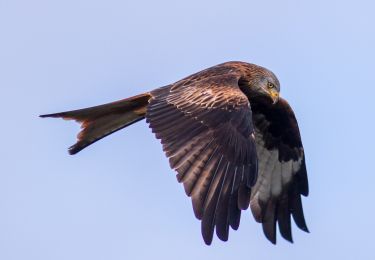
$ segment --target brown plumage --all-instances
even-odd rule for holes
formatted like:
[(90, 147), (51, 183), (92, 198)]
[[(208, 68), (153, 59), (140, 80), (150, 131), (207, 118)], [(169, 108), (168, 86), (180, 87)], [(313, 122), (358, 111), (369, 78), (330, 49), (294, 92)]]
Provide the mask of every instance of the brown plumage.
[(194, 214), (201, 222), (202, 234), (206, 244), (211, 244), (215, 230), (218, 237), (225, 242), (228, 238), (230, 227), (235, 230), (239, 227), (241, 210), (245, 210), (250, 206), (255, 219), (262, 224), (265, 235), (272, 243), (276, 243), (276, 225), (278, 224), (280, 233), (285, 239), (292, 242), (291, 227), (291, 215), (301, 230), (308, 231), (302, 210), (301, 195), (308, 196), (308, 185), (303, 148), (296, 119), (292, 110), (287, 101), (279, 97), (280, 85), (278, 80), (272, 72), (259, 66), (242, 62), (227, 62), (199, 72), (174, 83), (137, 96), (104, 105), (78, 110), (40, 116), (44, 117), (58, 117), (77, 120), (83, 128), (79, 134), (77, 143), (68, 149), (71, 154), (75, 154), (96, 141), (135, 122), (145, 118), (156, 137), (161, 140), (164, 152), (169, 159), (170, 165), (177, 173), (177, 180), (183, 184), (186, 194), (192, 199)]

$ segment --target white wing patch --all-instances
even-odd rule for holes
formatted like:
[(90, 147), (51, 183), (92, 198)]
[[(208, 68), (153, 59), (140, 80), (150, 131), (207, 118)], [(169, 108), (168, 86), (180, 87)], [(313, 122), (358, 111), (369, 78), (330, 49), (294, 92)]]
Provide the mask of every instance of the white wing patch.
[[(302, 157), (297, 161), (291, 160), (283, 162), (279, 162), (279, 151), (276, 149), (269, 150), (266, 148), (261, 134), (257, 128), (255, 128), (256, 144), (259, 164), (258, 165), (258, 180), (253, 189), (250, 204), (253, 212), (260, 212), (259, 207), (260, 207), (259, 202), (266, 202), (273, 198), (278, 198), (282, 194), (283, 190), (290, 182), (295, 174), (300, 169)], [(258, 221), (262, 216), (255, 216)]]

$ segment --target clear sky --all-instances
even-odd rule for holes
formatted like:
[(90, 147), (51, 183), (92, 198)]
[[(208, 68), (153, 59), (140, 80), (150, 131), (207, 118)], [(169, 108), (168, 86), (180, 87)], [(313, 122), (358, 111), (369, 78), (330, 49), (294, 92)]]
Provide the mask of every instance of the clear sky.
[[(375, 184), (374, 159), (374, 115), (375, 5), (373, 1), (275, 1), (165, 1), (75, 0), (53, 1), (0, 0), (0, 107), (1, 111), (0, 188), (0, 260), (40, 260), (185, 259), (375, 259), (374, 246)], [(271, 69), (281, 80), (282, 96), (289, 100), (298, 118), (306, 153), (311, 195), (303, 200), (306, 219), (312, 233), (306, 234), (293, 226), (295, 244), (290, 244), (279, 237), (275, 247), (263, 235), (261, 226), (254, 221), (249, 211), (244, 212), (239, 230), (230, 232), (229, 242), (224, 243), (215, 238), (212, 247), (205, 246), (200, 234), (200, 222), (194, 218), (190, 200), (177, 182), (158, 141), (143, 121), (97, 143), (75, 156), (68, 155), (67, 147), (73, 143), (79, 128), (75, 123), (51, 119), (39, 119), (37, 115), (91, 106), (120, 99), (165, 85), (204, 68), (229, 60), (240, 60), (255, 63)]]

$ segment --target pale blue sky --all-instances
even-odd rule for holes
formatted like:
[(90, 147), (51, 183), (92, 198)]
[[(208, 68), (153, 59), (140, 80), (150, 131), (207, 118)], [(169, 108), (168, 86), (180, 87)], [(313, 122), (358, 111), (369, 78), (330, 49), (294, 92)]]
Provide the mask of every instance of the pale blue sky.
[[(375, 259), (373, 244), (375, 205), (374, 145), (374, 114), (375, 4), (371, 1), (186, 1), (91, 1), (85, 0), (41, 1), (0, 0), (0, 68), (1, 108), (0, 193), (0, 260), (43, 260), (180, 259), (366, 259)], [(99, 142), (75, 156), (68, 156), (67, 147), (73, 143), (79, 127), (72, 122), (39, 119), (36, 115), (96, 105), (123, 98), (170, 83), (199, 70), (228, 60), (240, 60), (255, 63), (273, 70), (282, 83), (282, 94), (293, 106), (299, 122), (305, 148), (311, 195), (303, 200), (306, 218), (311, 233), (307, 234), (294, 227), (294, 245), (279, 238), (277, 247), (268, 242), (249, 212), (244, 212), (239, 230), (231, 233), (227, 244), (215, 239), (212, 246), (207, 247), (201, 238), (199, 221), (194, 218), (190, 200), (185, 195), (161, 150), (161, 146), (143, 121)]]

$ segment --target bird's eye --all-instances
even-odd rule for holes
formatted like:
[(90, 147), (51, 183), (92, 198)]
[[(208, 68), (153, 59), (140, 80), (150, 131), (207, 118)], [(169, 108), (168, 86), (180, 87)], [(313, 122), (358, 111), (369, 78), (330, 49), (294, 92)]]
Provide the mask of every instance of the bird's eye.
[(267, 87), (270, 89), (275, 88), (275, 85), (269, 82), (268, 83)]

